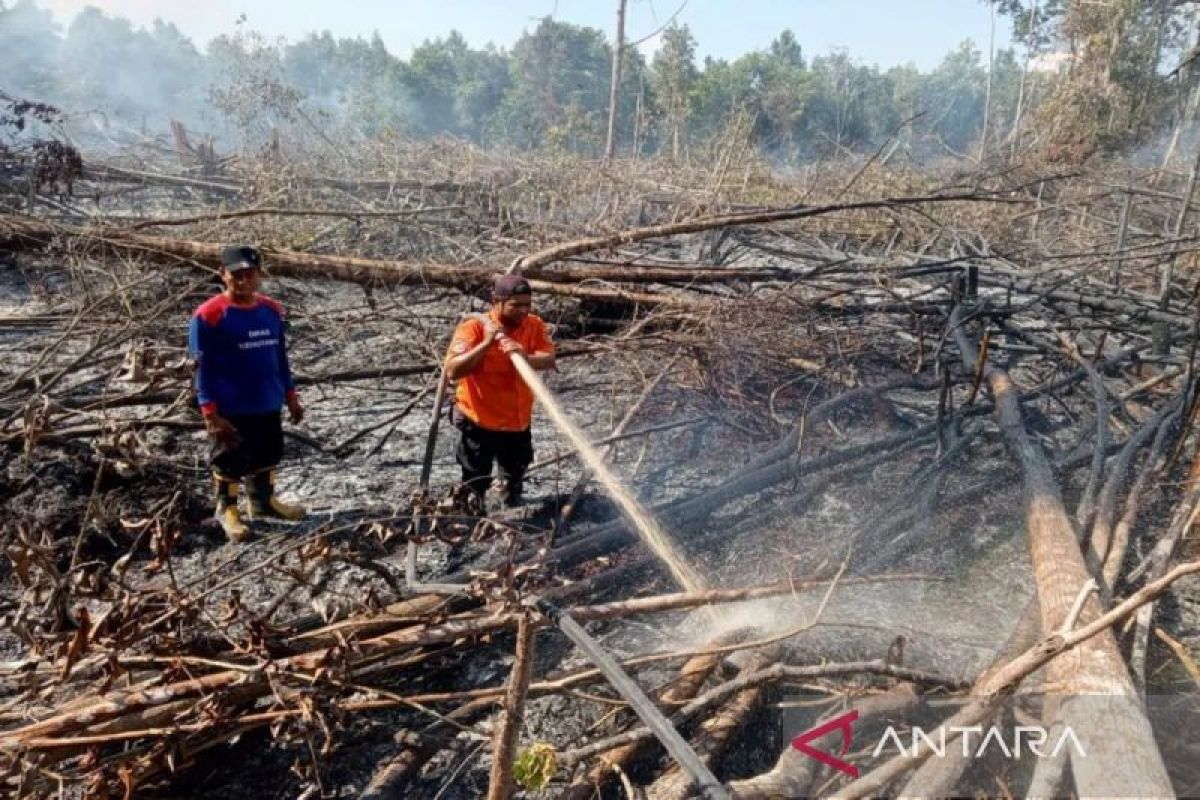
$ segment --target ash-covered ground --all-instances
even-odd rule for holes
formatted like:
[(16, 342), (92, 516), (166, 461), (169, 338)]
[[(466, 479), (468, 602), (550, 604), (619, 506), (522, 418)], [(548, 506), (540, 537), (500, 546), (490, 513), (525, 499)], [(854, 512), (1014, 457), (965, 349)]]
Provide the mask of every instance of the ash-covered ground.
[[(5, 408), (3, 496), (7, 536), (42, 536), (29, 542), (55, 554), (60, 579), (85, 583), (101, 572), (139, 591), (177, 587), (205, 597), (206, 613), (241, 605), (280, 629), (308, 615), (331, 619), (391, 600), (403, 580), (404, 538), (389, 533), (411, 508), (433, 409), (436, 364), (457, 320), (483, 303), (437, 288), (364, 288), (334, 281), (271, 278), (263, 289), (288, 308), (292, 368), (301, 378), (307, 418), (289, 432), (279, 486), (312, 512), (303, 524), (263, 526), (248, 545), (227, 544), (213, 521), (204, 438), (187, 389), (186, 324), (190, 310), (217, 287), (195, 271), (107, 265), (118, 285), (87, 281), (88, 264), (20, 256), (0, 267), (0, 341), (6, 382), (52, 383), (74, 408), (46, 400)], [(712, 587), (730, 588), (837, 574), (819, 588), (723, 608), (715, 617), (699, 610), (587, 626), (618, 657), (700, 647), (726, 633), (762, 639), (807, 626), (784, 643), (788, 659), (797, 663), (880, 658), (900, 644), (906, 666), (968, 681), (993, 661), (1033, 594), (1018, 472), (995, 427), (973, 416), (957, 430), (958, 448), (929, 436), (812, 475), (801, 467), (786, 480), (726, 503), (702, 522), (678, 529), (680, 547)], [(669, 370), (628, 429), (657, 429), (620, 442), (610, 459), (648, 507), (662, 507), (719, 486), (779, 441), (816, 401), (835, 395), (834, 385), (771, 383), (779, 354), (757, 355), (755, 340), (738, 341), (745, 321), (682, 314), (628, 335), (627, 320), (585, 313), (573, 302), (538, 297), (539, 312), (553, 325), (564, 358), (547, 383), (592, 439), (603, 440), (660, 370)], [(354, 797), (403, 740), (430, 719), (418, 710), (385, 710), (342, 716), (319, 756), (306, 738), (260, 727), (198, 754), (187, 767), (139, 791), (175, 797)], [(806, 449), (815, 457), (913, 432), (931, 419), (930, 391), (914, 388), (891, 392), (887, 409), (853, 404), (804, 431)], [(532, 543), (545, 535), (582, 472), (577, 458), (543, 416), (534, 425), (536, 460), (523, 510), (502, 517)], [(11, 622), (65, 613), (57, 632), (7, 629), (0, 634), (3, 660), (13, 665), (36, 656), (31, 641), (58, 648), (79, 620), (80, 607), (94, 620), (109, 610), (97, 595), (63, 607), (26, 583), (12, 561), (3, 567), (0, 597)], [(512, 637), (501, 633), (484, 646), (434, 657), (398, 682), (381, 670), (372, 685), (400, 694), (503, 685), (512, 662)], [(427, 764), (409, 796), (468, 799), (486, 791), (493, 716), (484, 716)], [(567, 695), (531, 699), (521, 742), (550, 741), (561, 747), (616, 730), (631, 718)], [(878, 383), (903, 377), (895, 362), (854, 337), (856, 324), (818, 319), (836, 332), (791, 332), (799, 360), (828, 349), (829, 336), (863, 356), (859, 383)], [(454, 547), (435, 541), (420, 546), (419, 575), (429, 581), (491, 565), (503, 553), (501, 538)], [(1074, 498), (1082, 485), (1070, 410), (1045, 404), (1037, 408), (1038, 435)], [(675, 591), (666, 571), (649, 563), (579, 601), (625, 599)], [(555, 674), (587, 665), (560, 634), (541, 631), (535, 675)], [(456, 480), (455, 430), (443, 419), (433, 464), (431, 494), (443, 498)], [(726, 771), (733, 778), (770, 767), (777, 753), (777, 730), (739, 749)], [(1196, 585), (1182, 585), (1165, 612), (1182, 642), (1197, 641)], [(616, 518), (615, 509), (592, 487), (573, 523), (586, 531)], [(1177, 664), (1160, 651), (1152, 678), (1163, 692), (1184, 679)], [(138, 393), (169, 396), (144, 406), (104, 402)], [(672, 679), (667, 668), (639, 673), (646, 687)], [(319, 535), (331, 545), (319, 559), (305, 549)], [(1034, 369), (1019, 377), (1032, 386), (1047, 377)], [(697, 239), (679, 250), (684, 260), (705, 244)], [(1171, 510), (1162, 502), (1152, 513), (1165, 524)], [(412, 366), (409, 375), (362, 375)], [(226, 648), (243, 648), (234, 624)], [(557, 576), (559, 582), (585, 579), (586, 571)], [(5, 725), (30, 708), (11, 706)], [(15, 673), (5, 688), (11, 695), (22, 683)], [(163, 537), (163, 525), (178, 527), (178, 537)], [(768, 708), (764, 731), (779, 723)]]

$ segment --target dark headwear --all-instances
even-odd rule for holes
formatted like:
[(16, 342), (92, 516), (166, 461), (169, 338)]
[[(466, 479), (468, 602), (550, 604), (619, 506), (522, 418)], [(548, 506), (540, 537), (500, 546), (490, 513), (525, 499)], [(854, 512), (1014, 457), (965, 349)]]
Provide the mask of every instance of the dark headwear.
[(260, 254), (255, 248), (247, 245), (236, 245), (225, 248), (222, 254), (222, 266), (231, 273), (244, 269), (260, 267)]
[(496, 278), (493, 289), (492, 297), (496, 300), (501, 300), (509, 298), (515, 295), (526, 294), (532, 294), (532, 290), (528, 281), (520, 275), (514, 274), (504, 274)]

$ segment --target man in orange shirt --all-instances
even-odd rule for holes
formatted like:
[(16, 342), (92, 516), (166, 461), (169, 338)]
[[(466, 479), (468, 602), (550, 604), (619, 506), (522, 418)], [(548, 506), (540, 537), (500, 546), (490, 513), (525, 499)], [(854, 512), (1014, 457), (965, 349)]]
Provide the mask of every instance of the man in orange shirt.
[(524, 474), (534, 456), (530, 429), (534, 396), (512, 364), (511, 357), (522, 357), (537, 371), (555, 367), (554, 347), (544, 322), (532, 312), (532, 291), (529, 282), (517, 275), (501, 275), (494, 282), (491, 312), (463, 321), (456, 330), (444, 364), (446, 378), (458, 381), (453, 419), (462, 436), (456, 453), (464, 485), (482, 500), (490, 482), (494, 461), (498, 467), (500, 496), (505, 507), (513, 507), (521, 503)]

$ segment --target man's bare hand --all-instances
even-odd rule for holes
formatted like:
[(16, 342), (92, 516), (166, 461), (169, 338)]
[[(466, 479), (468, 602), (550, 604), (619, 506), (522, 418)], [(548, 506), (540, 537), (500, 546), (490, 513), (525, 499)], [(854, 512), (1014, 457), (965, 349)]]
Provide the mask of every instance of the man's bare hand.
[(290, 419), (293, 424), (299, 424), (303, 419), (305, 411), (297, 396), (293, 394), (288, 396), (286, 401)]
[(241, 440), (241, 436), (231, 422), (219, 414), (214, 414), (205, 418), (206, 431), (223, 446), (229, 448), (237, 447)]
[(526, 351), (519, 342), (507, 336), (502, 335), (498, 339), (499, 345), (503, 352), (509, 355), (515, 355), (526, 356)]

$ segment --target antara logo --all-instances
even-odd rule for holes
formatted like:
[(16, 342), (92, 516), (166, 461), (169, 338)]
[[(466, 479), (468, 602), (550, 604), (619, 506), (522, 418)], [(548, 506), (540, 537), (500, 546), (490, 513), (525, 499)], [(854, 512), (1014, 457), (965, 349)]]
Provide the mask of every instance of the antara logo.
[(791, 741), (792, 747), (828, 766), (856, 778), (860, 775), (858, 768), (836, 756), (813, 747), (808, 742), (818, 739), (835, 730), (842, 730), (842, 747), (839, 755), (845, 756), (849, 751), (852, 743), (853, 724), (859, 717), (858, 710), (852, 710), (801, 734)]
[[(937, 757), (945, 757), (948, 741), (961, 734), (961, 753), (964, 758), (982, 758), (991, 748), (1007, 757), (1020, 759), (1027, 753), (1039, 758), (1056, 757), (1064, 748), (1071, 747), (1075, 756), (1084, 757), (1088, 754), (1070, 726), (1063, 726), (1056, 742), (1051, 745), (1049, 732), (1041, 726), (1015, 726), (1011, 738), (1006, 739), (1003, 731), (996, 727), (975, 726), (940, 726), (932, 736), (919, 726), (911, 728), (911, 747), (906, 750), (902, 738), (891, 725), (885, 730), (872, 755), (877, 757), (885, 748), (885, 744), (890, 741), (900, 754), (915, 757), (923, 744)], [(972, 734), (979, 734), (978, 746), (973, 748)]]
[[(908, 729), (910, 746), (906, 748), (904, 738), (890, 724), (882, 734), (871, 755), (876, 758), (891, 745), (900, 755), (916, 757), (924, 746), (936, 757), (946, 757), (948, 740), (961, 736), (962, 757), (981, 758), (990, 750), (1009, 758), (1019, 759), (1028, 754), (1038, 758), (1055, 757), (1066, 747), (1079, 757), (1086, 757), (1086, 750), (1071, 727), (1065, 726), (1059, 730), (1057, 741), (1051, 742), (1050, 732), (1039, 726), (1017, 726), (1009, 739), (1000, 728), (976, 726), (941, 726), (929, 734), (917, 725)], [(803, 733), (793, 739), (790, 745), (811, 758), (855, 778), (860, 776), (859, 768), (841, 758), (850, 751), (853, 738), (853, 725), (859, 718), (858, 710), (851, 710)], [(810, 743), (835, 731), (841, 731), (841, 748), (837, 755), (816, 748)]]

